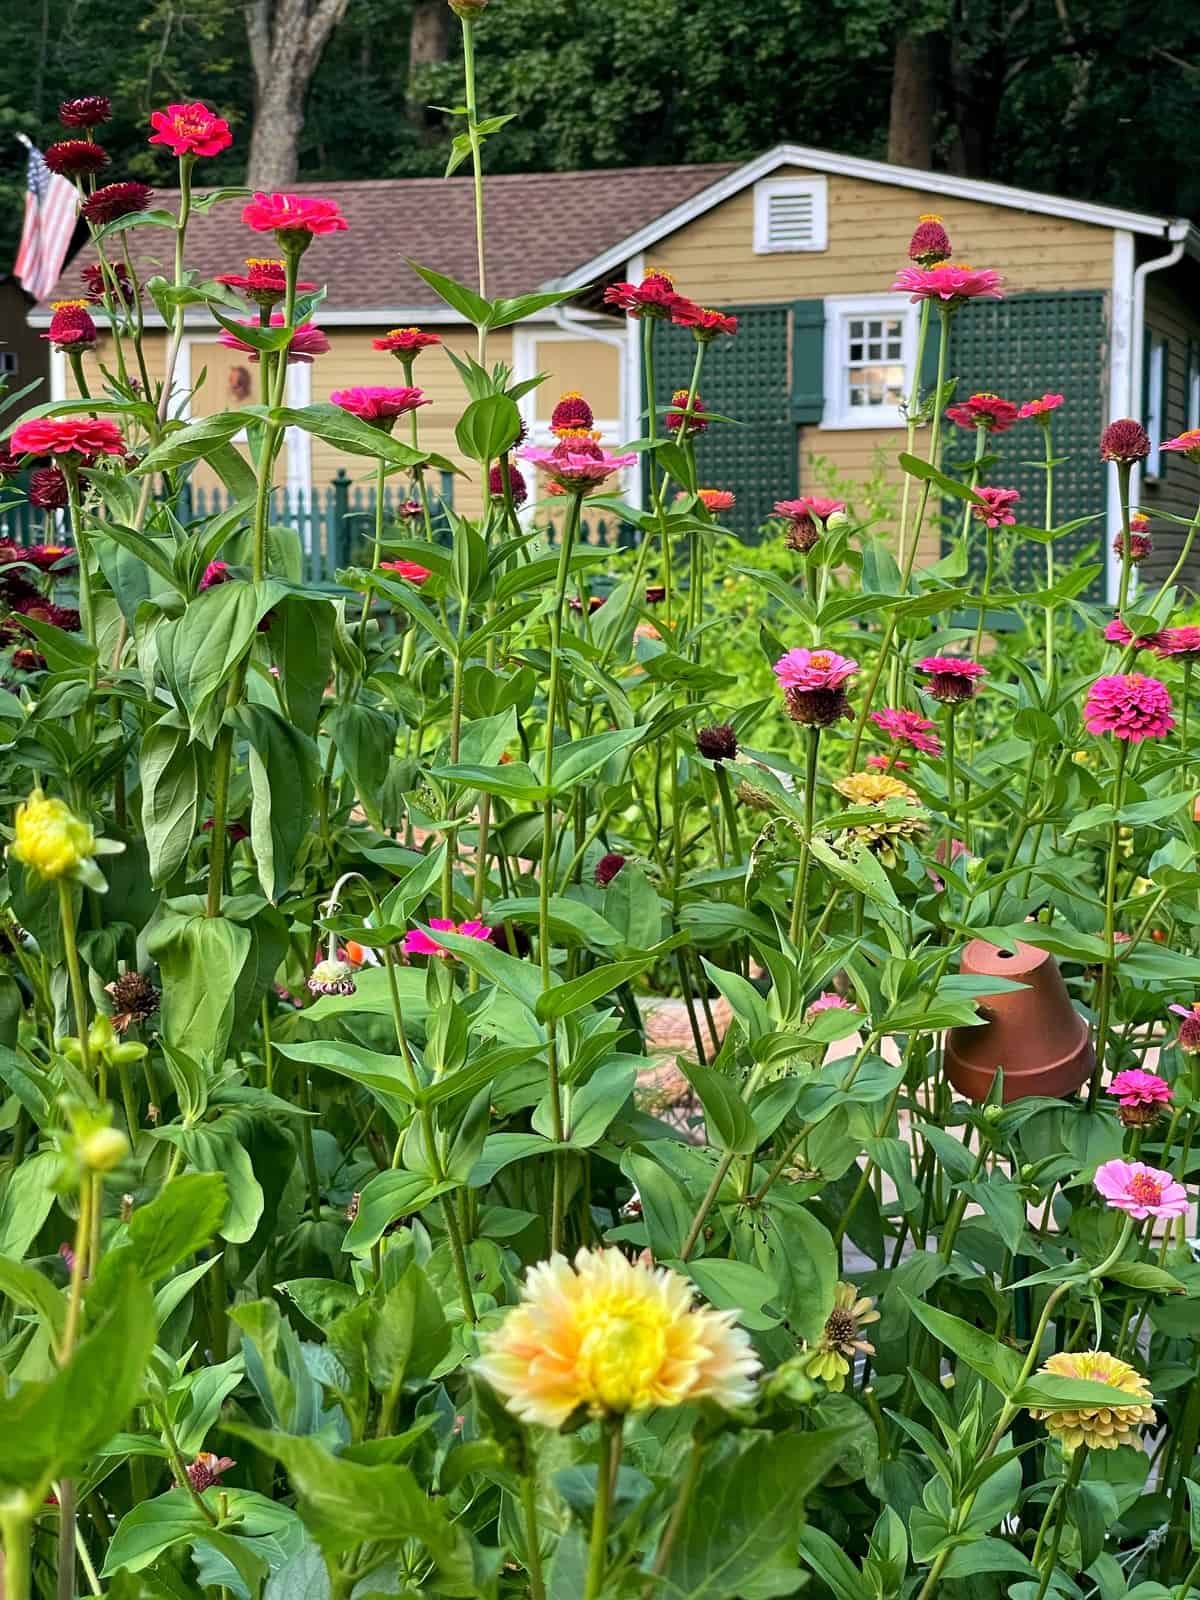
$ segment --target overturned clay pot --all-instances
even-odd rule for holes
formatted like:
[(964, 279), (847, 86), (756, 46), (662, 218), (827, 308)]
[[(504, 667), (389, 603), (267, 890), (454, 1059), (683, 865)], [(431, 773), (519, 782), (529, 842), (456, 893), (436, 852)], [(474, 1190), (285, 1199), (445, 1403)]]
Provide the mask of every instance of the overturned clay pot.
[(968, 1100), (984, 1102), (998, 1068), (1003, 1070), (1003, 1103), (1032, 1095), (1057, 1097), (1072, 1094), (1089, 1078), (1096, 1060), (1087, 1022), (1073, 1007), (1057, 963), (1050, 953), (1019, 942), (1012, 954), (981, 939), (968, 942), (962, 953), (960, 972), (978, 977), (1000, 977), (1021, 983), (1024, 987), (983, 999), (979, 1004), (983, 1025), (950, 1029), (945, 1040), (945, 1068), (952, 1086)]

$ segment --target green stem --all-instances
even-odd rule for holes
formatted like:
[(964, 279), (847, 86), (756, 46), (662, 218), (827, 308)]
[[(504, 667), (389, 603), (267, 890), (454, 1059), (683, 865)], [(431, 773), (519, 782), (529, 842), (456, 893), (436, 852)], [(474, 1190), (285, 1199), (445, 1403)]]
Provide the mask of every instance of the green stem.
[(1068, 1475), (1065, 1485), (1060, 1485), (1062, 1492), (1053, 1498), (1038, 1534), (1038, 1545), (1040, 1546), (1047, 1521), (1053, 1507), (1053, 1530), (1045, 1564), (1035, 1600), (1044, 1600), (1054, 1573), (1064, 1530), (1069, 1497), (1071, 1492), (1079, 1483), (1087, 1452), (1085, 1446), (1072, 1451)]
[(653, 1594), (656, 1586), (652, 1580), (661, 1574), (665, 1569), (674, 1546), (700, 1475), (704, 1454), (704, 1445), (700, 1437), (694, 1435), (681, 1483), (666, 1526), (658, 1543), (652, 1568), (652, 1579), (646, 1584), (646, 1596)]
[[(1043, 525), (1048, 534), (1052, 529), (1053, 505), (1053, 457), (1050, 414), (1048, 412), (1042, 420), (1044, 435), (1045, 457), (1045, 491)], [(1046, 608), (1045, 631), (1045, 672), (1048, 694), (1052, 687), (1054, 676), (1054, 622), (1055, 608), (1052, 601), (1048, 601)], [(1048, 539), (1045, 547), (1046, 563), (1046, 582), (1048, 593), (1054, 589), (1054, 556), (1052, 540)]]
[[(468, 137), (471, 149), (474, 197), (474, 209), (479, 295), (486, 299), (487, 292), (484, 235), (484, 212), (481, 155), (481, 139), (478, 131), (474, 39), (474, 24), (472, 18), (462, 17), (464, 61), (464, 80)], [(480, 323), (478, 327), (478, 361), (481, 366), (486, 365), (487, 323)]]
[(614, 1485), (620, 1460), (622, 1433), (622, 1418), (605, 1418), (601, 1426), (601, 1444), (598, 1464), (596, 1498), (594, 1503), (584, 1600), (596, 1600), (602, 1589), (607, 1563), (607, 1549)]
[[(913, 455), (921, 400), (920, 378), (928, 332), (930, 316), (930, 302), (926, 299), (921, 302), (919, 316), (917, 350), (907, 411), (907, 431), (906, 452)], [(901, 566), (905, 565), (908, 515), (912, 478), (905, 473), (902, 490), (901, 509), (898, 543), (898, 559)], [(935, 409), (940, 409), (940, 386), (935, 399)]]
[(537, 1484), (534, 1465), (531, 1460), (529, 1470), (523, 1475), (521, 1483), (521, 1501), (524, 1520), (526, 1567), (529, 1577), (530, 1600), (545, 1600), (545, 1590), (539, 1542), (539, 1526), (537, 1504)]
[(92, 1067), (88, 1034), (88, 1011), (87, 992), (82, 975), (77, 946), (74, 911), (70, 881), (60, 877), (57, 881), (61, 927), (83, 1070), (86, 1077), (91, 1080)]
[(1132, 559), (1129, 492), (1132, 463), (1125, 461), (1117, 462), (1118, 483), (1122, 522), (1121, 545), (1121, 569), (1117, 612), (1119, 616), (1123, 614), (1126, 607), (1132, 570)]
[(819, 749), (820, 727), (815, 725), (809, 728), (809, 739), (806, 757), (806, 770), (804, 800), (804, 835), (794, 883), (794, 895), (789, 928), (789, 939), (794, 946), (799, 942), (806, 903), (815, 811), (815, 802)]
[(63, 458), (63, 469), (67, 484), (71, 526), (77, 549), (77, 565), (82, 631), (93, 653), (88, 665), (89, 691), (95, 692), (98, 676), (98, 645), (90, 567), (90, 547), (82, 509), (77, 458), (69, 455)]
[(31, 1545), (32, 1521), (25, 1508), (25, 1495), (14, 1494), (0, 1506), (0, 1532), (3, 1538), (4, 1566), (3, 1578), (5, 1600), (31, 1600)]
[(1115, 915), (1116, 883), (1120, 844), (1120, 813), (1123, 801), (1126, 770), (1129, 750), (1128, 741), (1122, 740), (1118, 742), (1117, 767), (1114, 783), (1114, 807), (1116, 814), (1111, 824), (1105, 876), (1104, 899), (1104, 921), (1107, 952), (1101, 976), (1096, 1039), (1096, 1061), (1089, 1087), (1087, 1106), (1089, 1111), (1095, 1111), (1099, 1094), (1107, 1049), (1108, 1028), (1115, 976), (1116, 951), (1115, 946)]

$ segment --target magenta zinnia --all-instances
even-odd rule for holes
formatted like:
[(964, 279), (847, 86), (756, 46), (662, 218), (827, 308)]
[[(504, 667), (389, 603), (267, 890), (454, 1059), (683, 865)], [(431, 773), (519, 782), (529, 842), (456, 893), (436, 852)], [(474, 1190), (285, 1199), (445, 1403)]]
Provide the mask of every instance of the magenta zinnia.
[(1172, 1004), (1167, 1008), (1182, 1020), (1178, 1023), (1178, 1043), (1180, 1050), (1189, 1055), (1200, 1054), (1200, 1002), (1188, 1007), (1178, 1004)]
[(915, 670), (930, 676), (926, 691), (934, 698), (950, 704), (972, 698), (977, 690), (979, 680), (986, 675), (986, 669), (975, 662), (960, 657), (932, 656), (917, 662)]
[(217, 115), (201, 102), (171, 103), (163, 110), (152, 112), (150, 120), (153, 131), (148, 143), (167, 146), (175, 157), (213, 157), (232, 144), (232, 134), (228, 122)]
[(413, 561), (399, 559), (380, 562), (380, 569), (391, 572), (417, 587), (422, 587), (432, 575), (431, 570)]
[[(330, 347), (329, 341), (324, 332), (311, 322), (301, 322), (293, 332), (287, 348), (287, 360), (289, 364), (311, 364), (315, 356), (326, 353)], [(246, 353), (253, 364), (259, 362), (261, 353), (252, 345), (226, 328), (218, 337), (218, 342), (225, 347)], [(284, 319), (281, 313), (274, 313), (271, 318), (271, 327), (284, 327)], [(244, 327), (258, 327), (259, 323), (238, 319)]]
[(296, 248), (308, 244), (312, 237), (347, 230), (349, 225), (341, 215), (337, 201), (290, 194), (256, 192), (243, 208), (242, 221), (256, 231), (277, 233), (282, 246)]
[[(476, 919), (456, 924), (452, 919), (432, 918), (428, 924), (429, 928), (437, 932), (455, 933), (461, 936), (489, 941), (493, 929)], [(447, 948), (439, 943), (421, 928), (411, 929), (405, 936), (403, 944), (404, 953), (455, 958)]]
[(60, 349), (80, 351), (93, 348), (98, 340), (97, 328), (87, 308), (87, 302), (83, 300), (66, 300), (53, 303), (50, 327), (41, 337), (54, 344)]
[(594, 425), (594, 416), (592, 408), (585, 398), (577, 391), (569, 391), (562, 395), (553, 409), (550, 424), (551, 432), (557, 435), (578, 430), (590, 430)]
[[(1128, 538), (1129, 551), (1128, 556), (1131, 565), (1138, 565), (1153, 552), (1153, 542), (1150, 536), (1144, 532), (1135, 531), (1131, 528)], [(1112, 548), (1117, 555), (1125, 558), (1125, 535), (1119, 532), (1113, 540)]]
[(1200, 461), (1200, 429), (1189, 429), (1180, 435), (1162, 443), (1161, 448), (1167, 451), (1180, 452), (1186, 455), (1189, 460)]
[(1183, 625), (1164, 630), (1155, 636), (1153, 646), (1155, 653), (1162, 659), (1177, 659), (1188, 665), (1200, 658), (1200, 626), (1190, 625)]
[(398, 417), (431, 403), (419, 387), (397, 387), (362, 386), (331, 392), (330, 401), (348, 413), (390, 432)]
[(1139, 1069), (1128, 1069), (1116, 1074), (1108, 1086), (1107, 1093), (1118, 1101), (1118, 1114), (1124, 1125), (1137, 1127), (1153, 1125), (1162, 1109), (1170, 1103), (1172, 1095), (1170, 1085), (1158, 1075)]
[(871, 720), (892, 740), (909, 745), (920, 752), (936, 757), (942, 755), (942, 746), (934, 731), (936, 724), (914, 711), (898, 708), (887, 708), (871, 712)]
[(1001, 525), (1013, 525), (1017, 521), (1012, 509), (1022, 498), (1018, 490), (995, 487), (984, 487), (975, 491), (984, 504), (971, 506), (974, 516), (993, 529)]
[(893, 291), (909, 293), (911, 301), (936, 300), (954, 307), (974, 298), (1003, 298), (1002, 284), (1004, 280), (998, 272), (990, 269), (973, 269), (964, 265), (943, 264), (927, 268), (913, 267), (900, 269), (891, 287)]
[(87, 221), (98, 227), (125, 216), (145, 211), (154, 193), (150, 186), (136, 181), (122, 181), (112, 183), (99, 188), (81, 204), (81, 212)]
[(625, 865), (627, 859), (623, 854), (616, 852), (609, 852), (600, 858), (594, 869), (594, 882), (601, 887), (605, 887), (618, 875)]
[(1087, 730), (1094, 734), (1110, 733), (1119, 739), (1135, 742), (1166, 736), (1174, 726), (1170, 696), (1166, 686), (1156, 679), (1137, 673), (1102, 676), (1091, 685), (1084, 709), (1084, 720)]
[[(507, 466), (508, 489), (514, 509), (524, 505), (528, 497), (527, 485), (523, 475), (514, 463), (508, 461)], [(489, 472), (489, 495), (493, 500), (504, 501), (505, 480), (501, 467), (501, 463), (497, 462), (492, 465)]]
[(59, 417), (36, 418), (21, 424), (14, 431), (9, 441), (13, 454), (92, 456), (106, 454), (124, 456), (125, 443), (117, 426), (105, 420), (86, 417)]
[(946, 262), (953, 253), (950, 239), (941, 217), (936, 214), (921, 214), (911, 239), (908, 253), (910, 259), (920, 267), (928, 269)]
[(554, 482), (567, 491), (581, 494), (606, 480), (613, 472), (634, 464), (638, 458), (635, 454), (614, 455), (606, 451), (590, 436), (564, 436), (553, 448), (529, 446), (519, 452), (520, 457), (542, 468)]
[(851, 713), (844, 685), (860, 669), (857, 662), (830, 650), (798, 648), (788, 652), (774, 664), (773, 670), (785, 692), (786, 707), (790, 717), (801, 724), (816, 727), (829, 726)]
[(966, 402), (948, 408), (945, 414), (947, 418), (960, 426), (968, 428), (982, 428), (989, 432), (1004, 432), (1015, 424), (1018, 413), (1016, 404), (987, 391), (973, 394)]
[(1138, 649), (1157, 648), (1163, 636), (1161, 632), (1136, 638), (1122, 618), (1116, 616), (1105, 626), (1104, 635), (1107, 642), (1123, 647), (1134, 646)]

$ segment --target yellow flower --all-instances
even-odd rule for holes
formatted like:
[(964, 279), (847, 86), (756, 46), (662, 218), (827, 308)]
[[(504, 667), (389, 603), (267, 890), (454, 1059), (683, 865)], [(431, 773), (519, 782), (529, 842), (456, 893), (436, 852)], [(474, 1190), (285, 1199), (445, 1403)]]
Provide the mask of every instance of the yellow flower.
[(1039, 1370), (1039, 1374), (1089, 1380), (1120, 1389), (1130, 1396), (1130, 1405), (1080, 1407), (1076, 1409), (1048, 1411), (1030, 1408), (1030, 1417), (1041, 1420), (1068, 1454), (1082, 1445), (1095, 1449), (1111, 1450), (1125, 1444), (1138, 1446), (1134, 1428), (1151, 1423), (1154, 1419), (1150, 1388), (1146, 1380), (1129, 1365), (1104, 1351), (1053, 1354)]
[(838, 791), (858, 805), (880, 805), (891, 799), (897, 798), (912, 802), (918, 802), (918, 795), (908, 784), (890, 774), (875, 772), (862, 772), (851, 775), (836, 782), (834, 786)]
[(807, 1370), (812, 1377), (821, 1379), (833, 1390), (842, 1391), (855, 1353), (874, 1354), (874, 1346), (861, 1337), (862, 1328), (880, 1319), (871, 1297), (858, 1295), (855, 1285), (840, 1281), (836, 1285), (834, 1304), (819, 1340), (808, 1357)]
[(694, 1307), (692, 1285), (671, 1270), (630, 1262), (617, 1249), (579, 1250), (573, 1264), (559, 1254), (529, 1270), (520, 1303), (511, 1309), (498, 1329), (484, 1335), (477, 1370), (503, 1397), (509, 1410), (527, 1422), (558, 1428), (581, 1406), (595, 1418), (709, 1399), (727, 1408), (748, 1404), (754, 1397), (753, 1379), (760, 1364), (745, 1333), (735, 1326), (736, 1312)]
[(35, 789), (17, 811), (12, 855), (44, 879), (55, 880), (69, 873), (96, 854), (96, 842), (91, 825), (77, 817), (62, 799), (45, 797), (41, 789)]
[(887, 773), (860, 772), (837, 781), (835, 788), (856, 806), (882, 808), (892, 801), (902, 801), (908, 810), (882, 815), (877, 822), (864, 823), (847, 828), (841, 838), (840, 847), (843, 854), (851, 854), (856, 847), (871, 850), (886, 866), (895, 866), (899, 858), (899, 847), (904, 839), (914, 840), (929, 829), (927, 820), (916, 808), (920, 800), (915, 791), (901, 780)]

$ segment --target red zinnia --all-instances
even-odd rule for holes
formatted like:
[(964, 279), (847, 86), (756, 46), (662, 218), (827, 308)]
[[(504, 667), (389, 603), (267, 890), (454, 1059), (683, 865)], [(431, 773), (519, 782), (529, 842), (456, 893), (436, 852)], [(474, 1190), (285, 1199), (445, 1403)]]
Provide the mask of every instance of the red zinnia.
[(1018, 416), (1018, 408), (1014, 403), (989, 392), (973, 394), (966, 402), (947, 408), (946, 417), (960, 426), (971, 428), (982, 428), (989, 432), (1002, 432), (1013, 426)]
[(709, 343), (723, 335), (734, 336), (738, 329), (738, 316), (703, 307), (683, 297), (678, 297), (678, 304), (671, 309), (671, 320), (678, 326), (690, 328), (698, 343)]
[(736, 497), (732, 491), (714, 488), (702, 488), (697, 491), (697, 497), (710, 513), (715, 514), (732, 509), (736, 501)]
[(68, 489), (66, 477), (58, 467), (49, 466), (37, 469), (30, 474), (28, 496), (30, 504), (40, 509), (57, 510), (65, 508), (68, 503)]
[(63, 349), (83, 350), (93, 348), (98, 340), (97, 328), (87, 308), (87, 302), (82, 300), (67, 300), (53, 303), (50, 327), (41, 337)]
[(392, 329), (383, 336), (372, 340), (372, 347), (377, 350), (390, 352), (402, 358), (412, 358), (427, 348), (443, 343), (438, 335), (425, 332), (416, 327)]
[(36, 418), (19, 425), (12, 434), (10, 444), (14, 454), (93, 456), (103, 454), (124, 456), (126, 448), (119, 429), (112, 423), (102, 419), (63, 416)]
[(1021, 419), (1033, 418), (1044, 424), (1048, 424), (1052, 412), (1064, 403), (1064, 395), (1046, 392), (1041, 398), (1026, 402), (1020, 407), (1019, 415)]
[(973, 514), (990, 528), (995, 528), (1002, 524), (1012, 525), (1017, 520), (1011, 508), (1019, 502), (1021, 498), (1019, 491), (1012, 489), (989, 487), (977, 489), (977, 494), (984, 504), (972, 506)]
[[(286, 270), (283, 260), (264, 258), (246, 258), (246, 274), (219, 274), (215, 281), (237, 290), (254, 303), (264, 306), (274, 306), (286, 297)], [(316, 288), (315, 282), (297, 281), (295, 288), (302, 293)]]
[(109, 262), (107, 272), (97, 263), (83, 266), (82, 273), (88, 303), (96, 305), (103, 303), (106, 287), (112, 299), (121, 306), (132, 304), (134, 288), (126, 266), (121, 262)]
[(43, 154), (43, 159), (52, 172), (69, 177), (82, 176), (98, 172), (110, 162), (107, 153), (94, 141), (73, 139), (58, 142), (49, 146)]
[[(326, 353), (331, 348), (326, 334), (313, 323), (303, 322), (294, 329), (287, 350), (288, 364), (310, 364), (315, 356)], [(218, 342), (227, 348), (234, 349), (246, 353), (253, 364), (260, 360), (260, 352), (226, 328), (218, 337)], [(274, 313), (271, 318), (271, 327), (282, 327), (285, 322), (281, 313)], [(239, 319), (244, 327), (256, 327), (260, 325)]]
[(597, 885), (602, 887), (607, 886), (620, 872), (628, 860), (625, 856), (617, 852), (610, 852), (600, 858), (594, 869), (594, 880)]
[(1133, 463), (1144, 459), (1150, 454), (1151, 442), (1143, 425), (1130, 417), (1112, 421), (1103, 431), (1100, 446), (1101, 459), (1121, 463)]
[(341, 215), (336, 201), (289, 194), (257, 192), (242, 210), (242, 221), (258, 232), (274, 232), (281, 236), (280, 242), (292, 244), (308, 243), (312, 237), (347, 230), (349, 225)]
[[(514, 508), (522, 506), (528, 498), (527, 485), (523, 475), (511, 461), (508, 465), (508, 486)], [(504, 482), (501, 472), (501, 465), (498, 461), (491, 468), (489, 474), (489, 496), (495, 500), (504, 500)]]
[(682, 298), (676, 293), (671, 275), (653, 268), (638, 284), (619, 282), (605, 289), (604, 303), (615, 305), (637, 318), (647, 316), (663, 320), (670, 320)]
[(553, 410), (550, 425), (551, 431), (558, 435), (565, 431), (590, 430), (594, 424), (594, 416), (592, 408), (579, 392), (569, 391), (562, 395)]
[[(50, 572), (62, 563), (76, 554), (74, 547), (54, 544), (36, 544), (21, 552), (26, 560), (43, 572)], [(47, 472), (54, 472), (58, 469), (49, 468), (40, 470)]]
[(406, 560), (382, 561), (379, 568), (391, 572), (418, 587), (422, 587), (432, 575), (430, 570), (415, 562)]
[(986, 674), (986, 669), (974, 662), (958, 657), (926, 657), (916, 664), (916, 670), (929, 675), (930, 681), (926, 690), (933, 698), (947, 702), (956, 702), (972, 698), (976, 692), (978, 680)]
[(332, 392), (330, 396), (331, 402), (350, 414), (390, 432), (398, 417), (430, 403), (419, 387), (395, 387), (363, 386)]
[(136, 181), (123, 181), (109, 184), (99, 188), (81, 204), (81, 212), (85, 219), (95, 226), (101, 226), (122, 217), (140, 212), (146, 209), (153, 195), (153, 191), (150, 186)]
[(154, 131), (148, 143), (166, 145), (174, 156), (213, 157), (232, 144), (232, 135), (228, 122), (199, 102), (169, 104), (165, 110), (152, 112), (150, 120)]
[(950, 239), (941, 217), (935, 214), (921, 214), (909, 246), (909, 258), (923, 268), (930, 268), (943, 263), (953, 254)]
[(111, 102), (108, 97), (96, 95), (75, 98), (62, 102), (59, 107), (58, 114), (60, 123), (67, 127), (94, 127), (111, 119)]
[(704, 414), (704, 402), (698, 394), (692, 397), (688, 389), (680, 389), (673, 392), (671, 404), (674, 409), (668, 410), (664, 418), (665, 425), (670, 431), (678, 433), (681, 428), (689, 438), (706, 432), (709, 426), (709, 419)]

